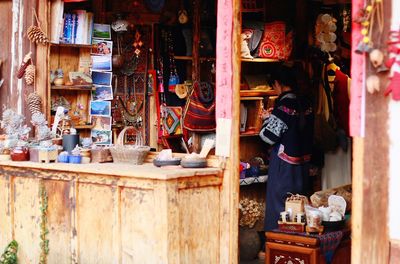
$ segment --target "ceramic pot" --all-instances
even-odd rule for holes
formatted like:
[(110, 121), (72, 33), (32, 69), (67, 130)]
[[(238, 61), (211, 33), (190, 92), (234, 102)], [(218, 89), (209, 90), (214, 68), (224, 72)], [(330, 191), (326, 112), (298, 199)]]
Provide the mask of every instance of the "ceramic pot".
[(68, 155), (69, 163), (80, 164), (82, 160), (82, 156), (78, 155)]
[(79, 135), (75, 134), (65, 134), (62, 139), (63, 149), (69, 153), (79, 144)]
[(58, 158), (58, 162), (63, 163), (69, 163), (69, 155), (59, 155)]
[(29, 161), (29, 149), (26, 147), (16, 147), (12, 149), (10, 154), (12, 162), (13, 161)]
[(61, 86), (65, 83), (64, 82), (63, 78), (60, 78), (58, 77), (54, 79), (54, 85), (57, 86)]

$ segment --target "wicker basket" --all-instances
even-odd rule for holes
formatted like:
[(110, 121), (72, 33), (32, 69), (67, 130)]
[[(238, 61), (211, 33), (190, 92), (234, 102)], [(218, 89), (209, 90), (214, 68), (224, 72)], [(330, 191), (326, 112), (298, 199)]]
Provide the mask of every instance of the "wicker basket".
[[(141, 134), (136, 128), (130, 126), (123, 129), (118, 136), (117, 141), (114, 146), (110, 148), (111, 153), (114, 161), (114, 163), (127, 163), (137, 165), (142, 165), (146, 157), (150, 150), (150, 146), (143, 146)], [(125, 132), (129, 129), (133, 129), (137, 131), (136, 137), (137, 139), (135, 145), (124, 145)]]

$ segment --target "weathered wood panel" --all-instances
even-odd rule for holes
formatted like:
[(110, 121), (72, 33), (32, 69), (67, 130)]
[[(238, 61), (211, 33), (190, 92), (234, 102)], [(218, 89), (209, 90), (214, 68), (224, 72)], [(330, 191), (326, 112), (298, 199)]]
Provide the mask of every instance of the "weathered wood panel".
[(178, 205), (180, 209), (179, 214), (180, 260), (180, 263), (219, 263), (219, 238), (218, 236), (220, 228), (219, 207), (219, 190), (215, 186), (196, 189), (184, 189), (179, 191), (178, 200)]
[[(20, 246), (18, 256), (21, 263), (37, 263), (40, 255), (40, 225), (41, 217), (39, 189), (42, 183), (46, 190), (48, 198), (47, 223), (49, 246), (48, 263), (185, 263), (189, 262), (200, 263), (219, 263), (220, 251), (224, 246), (220, 245), (221, 218), (221, 175), (212, 174), (175, 177), (165, 180), (141, 177), (137, 174), (130, 178), (116, 175), (97, 175), (97, 169), (83, 173), (52, 170), (44, 168), (38, 169), (43, 164), (36, 164), (36, 168), (22, 167), (20, 162), (14, 166), (2, 163), (0, 167), (0, 211), (5, 217), (0, 219), (0, 234), (6, 234), (0, 241), (4, 247), (12, 238), (17, 240)], [(130, 166), (133, 171), (140, 166)], [(61, 164), (52, 164), (57, 167)]]
[(16, 177), (14, 180), (14, 188), (15, 192), (13, 197), (14, 209), (13, 227), (14, 229), (14, 238), (20, 245), (18, 252), (18, 259), (20, 263), (38, 263), (40, 254), (40, 214), (39, 191), (39, 180), (32, 178)]
[[(10, 79), (12, 62), (12, 58), (10, 52), (12, 43), (11, 38), (12, 34), (12, 28), (9, 26), (12, 25), (12, 1), (10, 0), (8, 1), (0, 1), (0, 17), (2, 18), (2, 22), (0, 25), (0, 44), (2, 48), (0, 50), (0, 60), (2, 60), (2, 64), (0, 67), (0, 80), (4, 78), (4, 82), (0, 89), (1, 96), (0, 97), (0, 106), (9, 104), (10, 99), (8, 95), (10, 94)], [(0, 107), (0, 113), (2, 112), (2, 108)]]
[(48, 228), (49, 232), (47, 236), (50, 243), (49, 247), (51, 248), (48, 257), (48, 263), (66, 264), (71, 262), (70, 254), (71, 250), (71, 216), (70, 212), (73, 200), (69, 197), (71, 186), (70, 182), (50, 180), (45, 180), (44, 185), (48, 195), (48, 208), (50, 208), (47, 214)]
[[(389, 163), (389, 138), (387, 133), (388, 127), (388, 98), (383, 94), (387, 84), (387, 75), (382, 72), (379, 76), (381, 80), (381, 88), (379, 93), (372, 94), (366, 93), (365, 126), (365, 138), (354, 138), (353, 158), (354, 157), (353, 165), (352, 236), (352, 263), (387, 263), (389, 259), (388, 205)], [(391, 18), (391, 5), (390, 1), (384, 1), (384, 17)], [(377, 45), (385, 43), (379, 43), (384, 39), (380, 39), (375, 29), (371, 40)], [(369, 62), (366, 67), (366, 76), (375, 74), (375, 70)], [(353, 8), (357, 10), (364, 7), (364, 1), (353, 1)], [(387, 37), (387, 32), (390, 28), (390, 19), (386, 19), (385, 20), (384, 31), (383, 35)], [(352, 89), (361, 89), (361, 87), (352, 87)], [(379, 134), (379, 140), (376, 139)]]
[(0, 249), (5, 248), (12, 239), (13, 234), (12, 221), (13, 216), (14, 212), (12, 207), (13, 203), (11, 200), (13, 196), (13, 190), (12, 177), (9, 176), (5, 177), (0, 177), (0, 216), (1, 214), (0, 221)]
[[(155, 203), (156, 203), (154, 190), (148, 189), (142, 189), (124, 188), (121, 193), (121, 226), (122, 256), (122, 263), (162, 263), (162, 254), (166, 252), (159, 250), (160, 245), (165, 242), (157, 240), (156, 237), (163, 237), (168, 234), (160, 229), (162, 219), (160, 218), (161, 212), (158, 212)], [(147, 251), (147, 255), (143, 253)]]
[[(42, 66), (47, 63), (46, 57), (47, 47), (43, 46), (38, 46), (31, 44), (25, 34), (27, 29), (33, 22), (33, 7), (37, 10), (39, 16), (42, 23), (42, 27), (46, 28), (47, 24), (42, 19), (47, 10), (44, 5), (37, 5), (37, 1), (7, 0), (5, 1), (0, 1), (0, 16), (2, 19), (0, 26), (0, 43), (1, 47), (0, 54), (0, 58), (3, 62), (0, 72), (0, 79), (3, 78), (4, 82), (0, 90), (0, 106), (6, 106), (26, 116), (28, 121), (30, 118), (30, 112), (25, 106), (25, 96), (35, 89), (33, 85), (26, 85), (24, 79), (17, 79), (16, 74), (24, 56), (31, 50), (33, 61), (36, 66), (37, 74), (36, 90), (43, 96), (44, 104), (48, 103), (46, 94), (47, 88), (41, 80), (45, 79), (47, 84), (47, 67)], [(41, 0), (45, 5), (49, 4), (47, 0)], [(4, 108), (0, 107), (0, 115)], [(36, 48), (40, 51), (37, 54)], [(35, 57), (38, 54), (38, 59)]]
[(100, 264), (117, 263), (112, 253), (113, 244), (118, 242), (113, 242), (113, 232), (114, 230), (112, 218), (114, 211), (119, 209), (114, 207), (115, 192), (115, 188), (110, 186), (105, 186), (90, 184), (79, 184), (76, 204), (77, 208), (78, 225), (77, 228), (77, 235), (79, 247), (78, 263), (96, 263)]
[(390, 243), (390, 264), (395, 264), (400, 263), (400, 241), (398, 240), (391, 240)]

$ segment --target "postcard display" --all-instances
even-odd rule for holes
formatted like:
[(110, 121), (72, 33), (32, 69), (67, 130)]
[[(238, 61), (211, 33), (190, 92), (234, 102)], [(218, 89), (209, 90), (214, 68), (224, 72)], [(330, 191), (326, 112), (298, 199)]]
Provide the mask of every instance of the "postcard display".
[(112, 122), (111, 109), (111, 102), (113, 99), (113, 90), (111, 85), (112, 79), (112, 47), (113, 43), (111, 40), (111, 29), (109, 24), (97, 24), (95, 23), (93, 27), (94, 28), (93, 33), (92, 44), (96, 47), (91, 50), (91, 61), (92, 65), (91, 70), (93, 84), (95, 88), (92, 92), (90, 104), (90, 117), (93, 127), (91, 130), (91, 137), (94, 144), (99, 145), (108, 145), (112, 144), (112, 133), (111, 126)]

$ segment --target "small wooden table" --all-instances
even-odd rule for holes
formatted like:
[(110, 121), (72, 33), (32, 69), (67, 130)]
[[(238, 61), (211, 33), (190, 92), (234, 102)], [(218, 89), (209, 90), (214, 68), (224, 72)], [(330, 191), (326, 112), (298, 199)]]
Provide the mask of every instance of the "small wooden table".
[[(313, 236), (276, 232), (265, 232), (267, 240), (266, 245), (266, 264), (282, 264), (286, 263), (301, 264), (325, 264), (325, 258), (320, 252), (320, 242), (318, 238)], [(336, 248), (333, 259), (331, 264), (350, 264), (351, 260), (351, 249), (350, 230), (344, 231), (342, 240), (337, 248)]]

